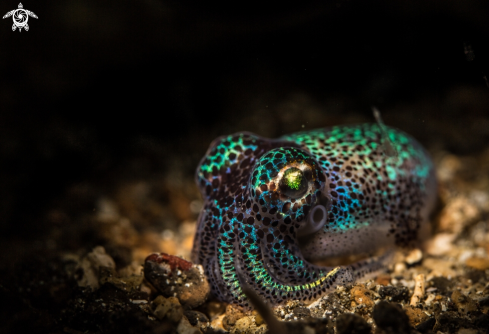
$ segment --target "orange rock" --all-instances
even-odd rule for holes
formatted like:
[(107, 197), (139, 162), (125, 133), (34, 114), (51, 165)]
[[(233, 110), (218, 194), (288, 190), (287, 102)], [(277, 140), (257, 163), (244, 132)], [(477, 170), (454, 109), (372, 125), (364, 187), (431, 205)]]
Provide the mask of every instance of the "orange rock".
[(369, 290), (364, 287), (360, 285), (359, 285), (352, 288), (351, 293), (352, 298), (357, 304), (358, 305), (365, 305), (368, 307), (373, 307), (374, 303), (371, 297), (370, 298), (371, 293), (370, 290)]
[(390, 275), (384, 274), (378, 275), (375, 281), (377, 284), (385, 286), (389, 285), (391, 281), (391, 279)]
[(418, 325), (429, 318), (428, 317), (421, 309), (409, 306), (406, 306), (404, 310), (409, 318), (410, 324), (414, 327)]
[(465, 262), (466, 265), (475, 269), (481, 270), (485, 270), (489, 269), (489, 260), (488, 258), (472, 257), (470, 258), (468, 258)]

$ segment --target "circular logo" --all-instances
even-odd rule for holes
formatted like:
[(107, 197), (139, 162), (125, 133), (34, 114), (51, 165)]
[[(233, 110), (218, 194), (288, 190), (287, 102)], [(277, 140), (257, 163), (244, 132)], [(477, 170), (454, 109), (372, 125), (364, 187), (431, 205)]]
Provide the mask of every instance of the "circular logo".
[(28, 19), (28, 16), (25, 10), (21, 9), (17, 9), (14, 14), (13, 17), (14, 23), (18, 26), (22, 27), (23, 26), (27, 23)]

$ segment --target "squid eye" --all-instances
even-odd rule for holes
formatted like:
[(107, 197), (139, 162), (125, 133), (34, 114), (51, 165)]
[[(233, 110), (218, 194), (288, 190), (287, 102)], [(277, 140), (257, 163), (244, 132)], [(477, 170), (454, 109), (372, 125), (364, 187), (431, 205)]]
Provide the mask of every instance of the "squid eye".
[(285, 195), (291, 198), (296, 199), (301, 197), (307, 192), (308, 188), (308, 181), (302, 170), (295, 167), (291, 167), (285, 171), (279, 183), (279, 187), (281, 192)]

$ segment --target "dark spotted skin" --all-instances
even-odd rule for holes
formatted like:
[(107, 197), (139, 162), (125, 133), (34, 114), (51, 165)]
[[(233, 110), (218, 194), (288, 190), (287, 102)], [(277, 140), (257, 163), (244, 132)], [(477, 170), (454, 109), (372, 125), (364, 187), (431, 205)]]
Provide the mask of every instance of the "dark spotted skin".
[[(308, 302), (313, 301), (337, 285), (350, 283), (384, 267), (383, 257), (372, 257), (349, 266), (325, 267), (312, 264), (308, 261), (348, 255), (372, 254), (380, 249), (411, 245), (426, 234), (428, 215), (433, 205), (436, 185), (432, 162), (422, 147), (412, 138), (401, 131), (386, 127), (383, 133), (377, 124), (364, 124), (356, 126), (341, 126), (288, 135), (276, 140), (265, 139), (250, 133), (239, 133), (215, 139), (197, 169), (196, 179), (205, 201), (198, 223), (193, 252), (193, 261), (203, 265), (214, 294), (221, 300), (250, 308), (248, 301), (241, 289), (242, 284), (247, 284), (272, 305), (278, 305), (292, 299)], [(306, 237), (298, 238), (298, 232), (305, 228), (309, 219), (308, 215), (316, 205), (325, 206), (327, 214), (324, 226)], [(300, 172), (301, 178), (286, 182), (287, 170)], [(386, 154), (386, 144), (395, 154)]]

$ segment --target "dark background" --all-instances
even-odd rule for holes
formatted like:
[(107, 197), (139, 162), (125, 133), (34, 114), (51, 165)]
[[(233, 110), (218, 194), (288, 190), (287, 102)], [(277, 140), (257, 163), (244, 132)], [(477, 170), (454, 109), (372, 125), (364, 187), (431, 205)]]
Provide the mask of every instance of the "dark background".
[[(66, 196), (66, 190), (73, 184), (87, 182), (109, 187), (119, 178), (128, 178), (167, 172), (176, 165), (189, 180), (211, 140), (219, 135), (245, 129), (270, 138), (293, 131), (343, 123), (372, 120), (371, 105), (381, 109), (385, 122), (410, 132), (427, 145), (459, 154), (468, 154), (483, 149), (489, 137), (488, 89), (484, 77), (489, 71), (489, 1), (415, 1), (315, 1), (269, 3), (235, 2), (220, 5), (198, 1), (126, 1), (108, 2), (91, 0), (41, 1), (23, 2), (24, 8), (35, 12), (40, 19), (29, 18), (30, 31), (11, 32), (11, 17), (0, 22), (0, 233), (2, 238), (37, 239), (46, 228), (44, 216), (52, 204)], [(0, 8), (4, 14), (18, 6), (17, 1), (3, 1)], [(145, 160), (144, 168), (131, 162)], [(93, 205), (85, 202), (83, 210), (91, 210)]]

